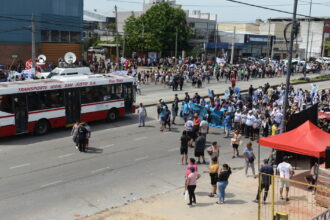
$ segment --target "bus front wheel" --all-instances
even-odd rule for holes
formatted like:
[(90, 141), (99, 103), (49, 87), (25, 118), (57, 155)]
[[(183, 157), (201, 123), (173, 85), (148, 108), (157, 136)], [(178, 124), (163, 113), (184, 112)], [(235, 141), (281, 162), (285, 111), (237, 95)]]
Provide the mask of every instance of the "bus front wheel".
[(49, 130), (49, 122), (47, 120), (43, 119), (41, 120), (39, 120), (36, 125), (35, 128), (35, 134), (38, 135), (42, 135), (46, 134)]
[(111, 122), (114, 121), (116, 121), (118, 118), (118, 113), (116, 109), (111, 109), (108, 114), (108, 116), (107, 120)]

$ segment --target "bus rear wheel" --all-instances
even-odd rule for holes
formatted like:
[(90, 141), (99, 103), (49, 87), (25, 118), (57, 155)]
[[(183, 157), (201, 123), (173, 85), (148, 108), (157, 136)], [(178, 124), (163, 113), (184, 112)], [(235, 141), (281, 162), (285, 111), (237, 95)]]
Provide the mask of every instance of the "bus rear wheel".
[(36, 125), (35, 128), (35, 134), (38, 135), (42, 135), (46, 134), (49, 130), (50, 126), (49, 127), (49, 122), (47, 120), (43, 119), (41, 120), (39, 120)]
[(107, 120), (111, 122), (114, 121), (116, 121), (118, 118), (118, 113), (116, 109), (111, 109), (108, 114)]

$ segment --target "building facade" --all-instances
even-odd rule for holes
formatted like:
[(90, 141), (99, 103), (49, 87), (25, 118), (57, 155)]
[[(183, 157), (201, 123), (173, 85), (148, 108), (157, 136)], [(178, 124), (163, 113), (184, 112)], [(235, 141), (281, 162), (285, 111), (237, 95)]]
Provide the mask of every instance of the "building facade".
[(36, 55), (41, 54), (45, 54), (47, 58), (47, 62), (57, 64), (58, 59), (63, 57), (65, 53), (70, 51), (75, 53), (80, 60), (82, 51), (81, 45), (83, 26), (83, 0), (41, 0), (12, 0), (10, 1), (3, 1), (0, 8), (0, 28), (2, 32), (0, 35), (0, 49), (1, 53), (0, 60), (0, 64), (10, 65), (13, 61), (13, 57), (17, 57), (16, 60), (24, 61), (31, 59), (31, 48), (32, 36), (31, 31), (32, 21), (31, 23), (32, 13), (35, 17), (35, 24), (36, 30), (35, 34), (36, 44)]

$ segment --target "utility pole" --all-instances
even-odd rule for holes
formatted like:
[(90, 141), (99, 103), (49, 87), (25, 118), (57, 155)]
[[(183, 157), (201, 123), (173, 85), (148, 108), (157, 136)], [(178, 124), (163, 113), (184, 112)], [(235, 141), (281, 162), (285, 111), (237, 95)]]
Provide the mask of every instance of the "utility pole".
[(117, 7), (115, 4), (115, 9), (116, 25), (116, 60), (117, 68), (119, 68), (119, 50), (118, 39), (119, 35), (118, 30), (118, 18)]
[(281, 133), (282, 133), (286, 130), (287, 118), (288, 98), (288, 94), (290, 86), (290, 79), (292, 68), (292, 56), (294, 39), (295, 33), (294, 33), (297, 28), (297, 10), (298, 0), (294, 0), (293, 14), (291, 30), (290, 42), (289, 46), (288, 63), (288, 69), (286, 79), (286, 85), (284, 97), (283, 102), (283, 116), (281, 128)]
[(125, 59), (125, 32), (123, 35), (123, 46), (122, 55)]
[(32, 45), (32, 68), (34, 68), (35, 70), (36, 64), (36, 48), (35, 31), (36, 33), (35, 24), (35, 16), (33, 12), (31, 20), (32, 22), (31, 27), (32, 37), (31, 35)]
[(304, 78), (306, 78), (306, 72), (307, 62), (309, 58), (308, 55), (309, 39), (310, 32), (311, 18), (312, 2), (312, 0), (310, 0), (310, 4), (309, 15), (308, 22), (307, 37), (307, 42), (305, 52), (305, 59), (304, 70), (303, 75), (304, 73)]
[(216, 18), (215, 31), (215, 41), (214, 39), (215, 45), (215, 60), (216, 62), (217, 54), (217, 39), (218, 41), (217, 37), (218, 39), (217, 30), (218, 32), (217, 25), (217, 16), (216, 14)]
[(269, 18), (268, 21), (268, 34), (267, 49), (267, 56), (268, 60), (267, 58), (267, 63), (269, 63), (269, 58), (272, 58), (270, 57), (271, 55), (271, 38), (270, 34), (271, 26), (271, 18)]
[(322, 44), (321, 58), (322, 57), (324, 57), (325, 49), (325, 43), (326, 45), (325, 37), (325, 33), (323, 33)]
[(177, 59), (177, 55), (178, 45), (178, 28), (176, 28), (175, 44), (175, 59)]
[(313, 48), (313, 31), (311, 34), (311, 40), (310, 53), (309, 51), (310, 55), (309, 54), (310, 58), (312, 56)]
[(232, 41), (231, 54), (230, 64), (233, 64), (234, 58), (235, 43), (236, 33), (236, 26), (234, 26), (233, 37)]

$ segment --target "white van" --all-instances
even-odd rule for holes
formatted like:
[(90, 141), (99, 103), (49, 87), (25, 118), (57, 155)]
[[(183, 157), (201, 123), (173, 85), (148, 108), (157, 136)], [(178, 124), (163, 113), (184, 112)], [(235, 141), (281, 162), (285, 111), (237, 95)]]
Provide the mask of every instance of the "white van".
[(56, 68), (50, 72), (50, 74), (46, 77), (48, 78), (52, 78), (56, 76), (62, 76), (79, 75), (87, 75), (92, 74), (89, 67), (85, 67), (67, 68), (58, 68), (58, 67)]

